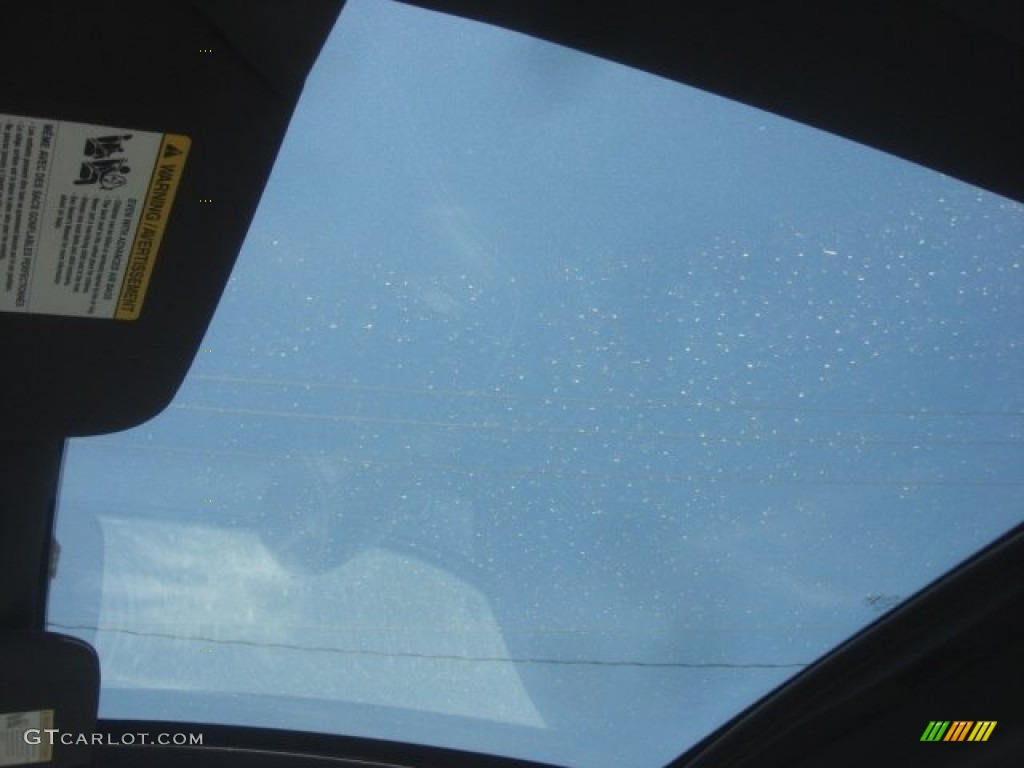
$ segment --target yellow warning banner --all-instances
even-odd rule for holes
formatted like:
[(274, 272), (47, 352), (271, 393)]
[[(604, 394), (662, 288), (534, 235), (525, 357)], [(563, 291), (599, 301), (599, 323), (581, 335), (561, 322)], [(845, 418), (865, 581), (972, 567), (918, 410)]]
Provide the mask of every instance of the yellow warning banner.
[(115, 319), (134, 320), (139, 317), (157, 255), (183, 172), (191, 142), (189, 138), (181, 135), (168, 134), (163, 137), (131, 250), (115, 313)]

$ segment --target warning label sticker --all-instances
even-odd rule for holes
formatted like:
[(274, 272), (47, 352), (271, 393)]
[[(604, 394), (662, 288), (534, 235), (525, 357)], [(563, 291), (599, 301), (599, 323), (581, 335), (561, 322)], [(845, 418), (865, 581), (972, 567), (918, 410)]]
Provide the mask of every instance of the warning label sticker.
[(189, 137), (70, 122), (0, 114), (0, 311), (129, 320), (138, 319), (190, 146)]
[(47, 729), (53, 729), (54, 717), (53, 709), (11, 713), (0, 713), (0, 766), (10, 766), (43, 763), (52, 761), (53, 751), (52, 744), (43, 731)]

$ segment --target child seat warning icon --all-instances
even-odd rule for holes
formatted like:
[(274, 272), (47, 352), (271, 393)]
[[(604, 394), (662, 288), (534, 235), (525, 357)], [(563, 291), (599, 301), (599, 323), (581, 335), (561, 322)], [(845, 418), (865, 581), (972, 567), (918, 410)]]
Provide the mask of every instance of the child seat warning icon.
[(0, 113), (0, 312), (17, 312), (117, 320), (136, 320), (142, 312), (149, 284), (192, 143), (188, 136)]
[(86, 157), (80, 165), (79, 178), (74, 181), (74, 185), (97, 185), (104, 190), (114, 190), (127, 184), (130, 168), (124, 155), (125, 151), (124, 143), (132, 138), (132, 134), (121, 134), (86, 138), (82, 155)]

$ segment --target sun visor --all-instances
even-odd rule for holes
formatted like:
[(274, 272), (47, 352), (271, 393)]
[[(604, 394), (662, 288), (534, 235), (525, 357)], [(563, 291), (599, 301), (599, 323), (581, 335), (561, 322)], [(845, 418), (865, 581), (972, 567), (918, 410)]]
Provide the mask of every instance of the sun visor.
[(83, 768), (92, 765), (92, 735), (96, 727), (100, 684), (99, 660), (94, 649), (79, 639), (52, 633), (0, 633), (0, 766), (42, 765), (51, 768)]
[(300, 7), (274, 0), (216, 0), (140, 3), (133, 0), (91, 0), (82, 3), (40, 2), (10, 5), (4, 12), (5, 45), (0, 48), (0, 384), (0, 435), (77, 436), (125, 429), (152, 418), (171, 401), (197, 351), (246, 234), (305, 79), (342, 6), (344, 0), (304, 0)]

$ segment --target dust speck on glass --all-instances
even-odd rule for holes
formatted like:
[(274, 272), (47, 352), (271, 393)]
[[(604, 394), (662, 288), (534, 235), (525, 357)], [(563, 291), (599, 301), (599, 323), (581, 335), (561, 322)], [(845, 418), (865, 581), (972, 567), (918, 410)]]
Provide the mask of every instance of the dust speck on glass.
[(94, 642), (103, 664), (102, 715), (260, 725), (399, 739), (586, 766), (660, 765), (1020, 520), (1023, 500), (1022, 206), (849, 142), (662, 79), (515, 34), (396, 3), (350, 0), (311, 76), (224, 298), (186, 383), (164, 415), (127, 433), (70, 441), (56, 533), (64, 548), (49, 607), (50, 627)]

